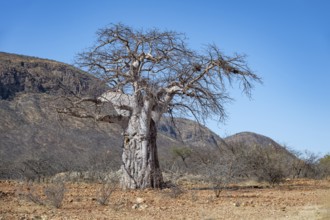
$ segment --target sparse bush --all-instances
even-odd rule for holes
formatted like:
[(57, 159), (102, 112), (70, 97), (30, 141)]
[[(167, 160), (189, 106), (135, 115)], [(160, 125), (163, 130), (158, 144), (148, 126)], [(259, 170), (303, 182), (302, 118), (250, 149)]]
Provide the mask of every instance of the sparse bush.
[(319, 160), (319, 166), (322, 173), (322, 177), (329, 177), (330, 175), (330, 154), (328, 154), (326, 155)]
[(167, 170), (167, 172), (163, 174), (164, 176), (164, 188), (166, 188), (163, 192), (167, 195), (172, 198), (178, 198), (180, 195), (184, 193), (184, 191), (178, 182), (179, 182), (180, 178), (184, 176), (185, 175), (177, 170)]
[[(40, 205), (44, 205), (44, 202), (41, 197), (38, 193), (36, 187), (32, 184), (34, 183), (28, 183), (26, 189), (27, 187), (28, 192), (25, 195), (26, 198), (30, 201), (36, 204)], [(24, 197), (24, 194), (23, 195)]]
[(97, 199), (98, 203), (102, 205), (107, 205), (111, 196), (111, 195), (115, 190), (118, 184), (119, 180), (117, 173), (113, 172), (111, 172), (106, 179), (103, 179), (103, 182), (102, 182), (98, 192)]
[(194, 202), (198, 201), (199, 198), (197, 193), (195, 192), (197, 191), (191, 190), (190, 193), (190, 197), (192, 202)]
[(208, 175), (207, 178), (208, 181), (212, 186), (213, 191), (216, 198), (220, 197), (220, 195), (223, 190), (227, 185), (235, 180), (237, 170), (235, 164), (234, 157), (228, 157), (227, 159), (223, 158), (222, 160), (216, 161), (207, 165), (206, 167)]
[(318, 156), (314, 153), (306, 150), (304, 153), (304, 155), (302, 158), (305, 162), (304, 172), (303, 173), (303, 177), (308, 178), (321, 178), (321, 172), (319, 164), (319, 156)]
[(220, 197), (220, 195), (222, 191), (226, 185), (228, 181), (226, 180), (228, 180), (227, 176), (222, 173), (222, 169), (219, 169), (219, 167), (214, 169), (209, 169), (208, 181), (210, 182), (211, 186), (212, 189), (216, 198)]
[(64, 182), (58, 182), (47, 186), (44, 190), (44, 193), (48, 202), (52, 205), (57, 208), (59, 208), (63, 205), (62, 204), (66, 190), (66, 188)]
[(169, 189), (169, 191), (166, 191), (168, 196), (171, 198), (177, 198), (185, 192), (183, 188), (179, 185), (177, 184), (172, 185)]
[(217, 199), (218, 198), (219, 198), (221, 193), (224, 188), (224, 183), (220, 181), (219, 181), (215, 183), (212, 188), (213, 188), (213, 191)]
[(280, 150), (272, 147), (267, 148), (258, 146), (255, 146), (247, 155), (247, 160), (249, 168), (253, 170), (254, 174), (258, 179), (260, 181), (265, 181), (273, 185), (281, 183), (288, 174), (289, 168), (288, 170), (289, 162), (283, 156)]
[(115, 189), (115, 185), (110, 183), (103, 183), (100, 188), (99, 191), (98, 195), (98, 199), (97, 200), (99, 204), (103, 205), (107, 205), (110, 197), (112, 193), (113, 193)]

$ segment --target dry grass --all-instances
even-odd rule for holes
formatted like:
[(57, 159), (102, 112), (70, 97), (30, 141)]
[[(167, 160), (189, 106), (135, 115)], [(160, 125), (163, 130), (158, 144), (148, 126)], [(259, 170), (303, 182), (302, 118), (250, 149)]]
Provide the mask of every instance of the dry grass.
[[(330, 180), (317, 181), (313, 180), (294, 180), (273, 188), (264, 187), (256, 188), (243, 187), (238, 189), (225, 189), (217, 199), (211, 190), (195, 190), (185, 187), (184, 192), (177, 197), (166, 196), (164, 192), (171, 189), (161, 190), (144, 190), (124, 191), (117, 189), (112, 192), (110, 201), (105, 205), (100, 205), (96, 196), (102, 184), (94, 183), (66, 183), (66, 191), (61, 208), (55, 209), (49, 205), (39, 205), (19, 196), (18, 190), (20, 185), (18, 182), (0, 182), (0, 219), (97, 219), (300, 219), (329, 219), (330, 215)], [(42, 184), (37, 184), (35, 190), (41, 195), (47, 185)], [(136, 209), (136, 204), (137, 198), (142, 198), (144, 204), (138, 204), (140, 208)], [(27, 191), (26, 184), (21, 187), (20, 194)]]

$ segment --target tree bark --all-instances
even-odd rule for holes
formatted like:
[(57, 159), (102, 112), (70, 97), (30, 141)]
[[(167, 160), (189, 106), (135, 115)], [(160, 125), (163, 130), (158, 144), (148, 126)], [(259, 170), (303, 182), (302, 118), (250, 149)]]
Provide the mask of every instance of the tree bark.
[[(163, 187), (163, 179), (159, 164), (156, 141), (157, 137), (157, 130), (156, 123), (151, 119), (147, 120), (146, 119), (147, 123), (143, 123), (136, 117), (132, 117), (129, 123), (128, 127), (125, 132), (122, 159), (123, 163), (121, 168), (123, 173), (121, 183), (122, 188), (127, 189), (159, 188)], [(146, 128), (142, 125), (148, 125), (148, 128)]]

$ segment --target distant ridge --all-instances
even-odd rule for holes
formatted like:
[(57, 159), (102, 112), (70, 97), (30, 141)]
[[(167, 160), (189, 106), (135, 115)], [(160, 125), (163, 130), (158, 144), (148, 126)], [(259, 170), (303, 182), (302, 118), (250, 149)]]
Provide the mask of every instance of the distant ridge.
[(5, 60), (13, 62), (25, 61), (29, 61), (36, 62), (34, 61), (48, 62), (52, 62), (58, 64), (68, 65), (68, 64), (61, 62), (50, 59), (44, 58), (40, 58), (35, 56), (31, 56), (20, 54), (11, 53), (0, 51), (0, 57), (4, 60)]

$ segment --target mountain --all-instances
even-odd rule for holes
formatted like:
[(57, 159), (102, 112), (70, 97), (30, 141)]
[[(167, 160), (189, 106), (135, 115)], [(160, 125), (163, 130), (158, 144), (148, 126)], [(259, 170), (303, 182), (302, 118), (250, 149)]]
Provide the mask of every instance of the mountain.
[(267, 157), (276, 157), (278, 162), (281, 160), (282, 165), (288, 163), (286, 168), (293, 166), (297, 158), (293, 153), (270, 138), (263, 135), (250, 132), (241, 132), (225, 138), (224, 137), (224, 141), (233, 149), (237, 151), (237, 148), (241, 152), (253, 153), (253, 157), (261, 153), (263, 155)]
[(270, 138), (260, 134), (258, 134), (251, 132), (241, 132), (225, 138), (224, 137), (224, 141), (228, 144), (240, 144), (251, 147), (256, 145), (260, 146), (269, 147), (281, 148), (283, 147)]
[(191, 120), (186, 119), (182, 118), (176, 118), (174, 123), (168, 118), (164, 118), (160, 123), (158, 127), (159, 132), (169, 137), (179, 140), (188, 145), (200, 148), (206, 148), (213, 149), (226, 148), (226, 142), (216, 134), (206, 127)]
[[(108, 89), (100, 80), (89, 74), (70, 65), (50, 60), (20, 55), (11, 54), (0, 52), (0, 178), (17, 176), (49, 175), (59, 172), (70, 170), (102, 169), (110, 167), (117, 170), (121, 164), (122, 129), (114, 124), (98, 123), (88, 119), (81, 119), (59, 114), (55, 109), (63, 103), (64, 97), (77, 95), (84, 96), (97, 96)], [(180, 118), (173, 119), (175, 123), (169, 118), (163, 118), (158, 127), (159, 132), (157, 141), (160, 161), (163, 167), (172, 166), (175, 159), (171, 148), (191, 148), (196, 155), (185, 162), (195, 164), (204, 155), (206, 159), (215, 152), (220, 152), (219, 157), (226, 157), (231, 149), (231, 145), (238, 145), (238, 142), (244, 145), (280, 146), (274, 141), (264, 136), (248, 132), (240, 133), (223, 139), (207, 128), (191, 120)], [(195, 166), (191, 165), (187, 169), (193, 170)]]

